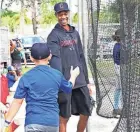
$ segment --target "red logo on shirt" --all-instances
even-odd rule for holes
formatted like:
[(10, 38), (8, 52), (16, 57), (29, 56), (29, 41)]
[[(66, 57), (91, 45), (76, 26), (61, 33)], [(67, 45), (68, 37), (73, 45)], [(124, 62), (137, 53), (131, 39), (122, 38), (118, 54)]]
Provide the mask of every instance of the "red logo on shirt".
[(76, 40), (64, 40), (60, 42), (60, 45), (63, 47), (72, 45), (76, 44)]

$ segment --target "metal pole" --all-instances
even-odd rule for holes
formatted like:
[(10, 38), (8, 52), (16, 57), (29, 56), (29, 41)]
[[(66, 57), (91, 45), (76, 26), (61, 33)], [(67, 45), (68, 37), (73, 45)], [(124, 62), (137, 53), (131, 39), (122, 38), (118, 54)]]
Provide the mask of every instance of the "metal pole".
[(85, 56), (87, 67), (88, 65), (88, 56), (87, 51), (88, 37), (88, 20), (87, 9), (87, 5), (86, 0), (82, 0), (81, 4), (82, 12), (82, 34), (83, 48)]
[(70, 11), (69, 16), (69, 24), (72, 24), (72, 17), (71, 12), (72, 14), (71, 6), (72, 8), (71, 1), (72, 0), (66, 0), (67, 4), (68, 3)]
[[(88, 41), (88, 17), (87, 8), (87, 4), (86, 0), (82, 0), (81, 4), (82, 12), (82, 33), (83, 45), (84, 53), (86, 61), (87, 66), (88, 68), (88, 52), (87, 54), (88, 50), (87, 52), (88, 48), (87, 49)], [(90, 117), (89, 117), (86, 128), (86, 132), (90, 132)]]
[(80, 24), (81, 26), (81, 0), (78, 0), (78, 31), (81, 37), (81, 29), (80, 31), (81, 27)]

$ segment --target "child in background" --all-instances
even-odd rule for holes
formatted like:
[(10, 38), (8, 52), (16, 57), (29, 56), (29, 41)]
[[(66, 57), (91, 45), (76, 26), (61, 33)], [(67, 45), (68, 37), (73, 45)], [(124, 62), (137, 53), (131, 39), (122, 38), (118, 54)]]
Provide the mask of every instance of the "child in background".
[(121, 103), (122, 89), (121, 83), (120, 68), (120, 55), (121, 45), (121, 41), (120, 37), (121, 31), (119, 28), (117, 31), (116, 29), (115, 35), (112, 36), (112, 37), (115, 42), (115, 44), (113, 50), (113, 54), (114, 66), (116, 77), (116, 86), (114, 94), (114, 107), (113, 114), (114, 116), (121, 115), (121, 109), (119, 107)]
[(18, 79), (18, 76), (17, 76), (15, 68), (13, 66), (9, 66), (8, 68), (8, 72), (6, 76), (8, 80), (8, 86), (10, 92), (10, 89), (13, 85)]

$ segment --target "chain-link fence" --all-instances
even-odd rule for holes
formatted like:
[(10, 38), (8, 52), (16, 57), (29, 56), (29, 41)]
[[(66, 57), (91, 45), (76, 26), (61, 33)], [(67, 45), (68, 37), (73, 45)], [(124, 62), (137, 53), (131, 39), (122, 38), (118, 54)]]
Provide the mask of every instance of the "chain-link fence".
[[(101, 116), (109, 118), (114, 117), (113, 112), (115, 104), (114, 104), (116, 88), (116, 76), (114, 68), (114, 64), (112, 56), (113, 52), (114, 42), (112, 39), (112, 36), (117, 29), (120, 29), (121, 46), (120, 55), (120, 66), (121, 88), (121, 92), (119, 108), (122, 109), (120, 118), (118, 123), (113, 132), (140, 132), (140, 111), (139, 113), (140, 105), (140, 0), (110, 0), (103, 6), (102, 1), (98, 0), (87, 0), (88, 7), (89, 25), (89, 32), (88, 55), (90, 67), (95, 82), (96, 88), (97, 114)], [(118, 8), (118, 14), (119, 15), (115, 14), (119, 21), (115, 24), (114, 21), (113, 14), (109, 15), (113, 8), (110, 7), (114, 5), (114, 10)], [(102, 15), (106, 13), (104, 12), (108, 12), (108, 14), (101, 23)]]

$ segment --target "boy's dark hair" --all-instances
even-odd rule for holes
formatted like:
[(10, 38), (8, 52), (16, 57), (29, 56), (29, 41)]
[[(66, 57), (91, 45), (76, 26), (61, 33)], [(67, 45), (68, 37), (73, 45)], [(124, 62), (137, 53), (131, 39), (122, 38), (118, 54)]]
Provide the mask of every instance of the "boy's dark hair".
[(120, 40), (120, 34), (121, 30), (119, 29), (115, 31), (115, 35), (112, 35), (112, 39), (115, 41), (120, 42), (121, 38)]

